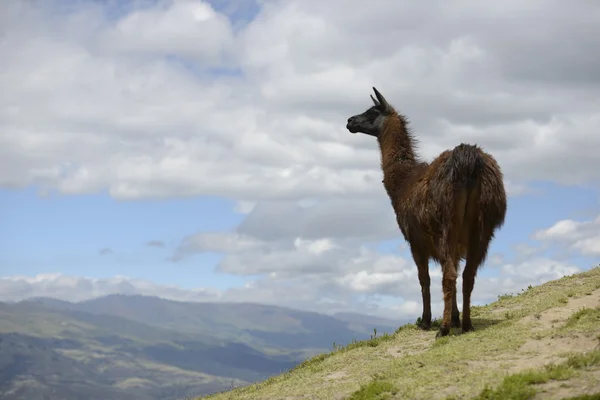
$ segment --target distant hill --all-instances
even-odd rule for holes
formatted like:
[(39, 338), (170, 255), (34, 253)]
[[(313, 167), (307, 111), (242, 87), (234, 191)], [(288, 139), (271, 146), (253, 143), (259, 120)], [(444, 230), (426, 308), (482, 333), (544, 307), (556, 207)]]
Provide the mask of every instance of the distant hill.
[(544, 399), (585, 400), (600, 399), (600, 266), (585, 272), (569, 276), (535, 287), (531, 287), (518, 294), (506, 294), (490, 305), (471, 307), (475, 331), (461, 335), (461, 329), (452, 329), (450, 336), (436, 339), (436, 330), (422, 331), (413, 324), (404, 325), (391, 335), (379, 335), (372, 339), (353, 343), (313, 357), (291, 370), (255, 384), (201, 398), (208, 400), (243, 400), (332, 399), (342, 400), (459, 399), (486, 400), (505, 399)]
[(167, 300), (156, 297), (136, 295), (111, 295), (77, 303), (72, 303), (46, 298), (33, 299), (55, 309), (81, 311), (97, 315), (111, 315), (142, 323), (192, 334), (199, 334), (224, 339), (244, 342), (261, 348), (270, 347), (289, 349), (312, 349), (316, 351), (330, 348), (333, 343), (349, 343), (358, 336), (367, 337), (376, 329), (381, 332), (391, 332), (405, 321), (395, 321), (358, 314), (346, 314), (342, 313), (330, 316), (314, 312), (303, 311), (282, 307), (249, 303), (218, 303), (186, 302)]
[(75, 400), (94, 399), (109, 399), (120, 400), (145, 398), (139, 393), (129, 393), (115, 386), (98, 384), (94, 384), (92, 378), (96, 378), (97, 372), (84, 362), (64, 355), (60, 349), (66, 347), (73, 347), (73, 343), (63, 343), (59, 340), (46, 339), (18, 334), (1, 334), (0, 339), (0, 399), (22, 399), (45, 398), (47, 393), (50, 398), (66, 398)]
[(333, 344), (342, 344), (369, 337), (374, 328), (379, 332), (393, 332), (394, 322), (383, 319), (373, 319), (359, 314), (334, 316), (258, 304), (176, 302), (148, 296), (111, 295), (87, 301), (74, 303), (49, 298), (39, 298), (13, 303), (0, 303), (0, 399), (126, 399), (170, 400), (216, 392), (235, 386), (243, 386), (290, 369), (308, 357), (331, 349)]

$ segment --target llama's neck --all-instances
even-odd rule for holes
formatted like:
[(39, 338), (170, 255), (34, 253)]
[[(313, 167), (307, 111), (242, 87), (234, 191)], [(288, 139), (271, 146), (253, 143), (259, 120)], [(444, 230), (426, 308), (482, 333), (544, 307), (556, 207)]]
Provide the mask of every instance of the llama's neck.
[(402, 207), (402, 196), (410, 191), (410, 187), (425, 164), (419, 161), (415, 153), (414, 140), (406, 128), (406, 121), (400, 116), (394, 116), (388, 118), (381, 134), (378, 136), (378, 140), (381, 152), (381, 166), (383, 173), (383, 183), (386, 191), (392, 202), (394, 209), (398, 209)]
[(397, 168), (399, 163), (409, 169), (419, 163), (415, 154), (414, 144), (414, 140), (411, 135), (407, 130), (406, 123), (402, 117), (398, 115), (389, 116), (382, 131), (378, 137), (378, 141), (381, 153), (381, 167), (384, 173), (392, 167)]

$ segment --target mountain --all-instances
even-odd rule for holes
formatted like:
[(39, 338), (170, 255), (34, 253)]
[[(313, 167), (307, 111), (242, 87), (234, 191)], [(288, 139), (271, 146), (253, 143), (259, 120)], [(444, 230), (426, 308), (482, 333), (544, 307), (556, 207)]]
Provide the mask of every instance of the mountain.
[(52, 299), (39, 298), (34, 300), (56, 309), (80, 311), (96, 315), (109, 315), (121, 317), (129, 320), (191, 334), (198, 334), (235, 341), (239, 341), (261, 348), (270, 348), (297, 349), (320, 351), (330, 348), (333, 343), (348, 343), (359, 337), (368, 337), (375, 329), (380, 332), (391, 332), (404, 321), (395, 321), (358, 314), (339, 314), (340, 317), (282, 307), (249, 303), (205, 303), (173, 301), (150, 296), (132, 295), (110, 295), (103, 297), (76, 303), (63, 302)]
[[(378, 335), (374, 338), (339, 347), (309, 359), (284, 374), (240, 388), (199, 398), (207, 400), (239, 400), (328, 399), (365, 400), (388, 399), (566, 399), (573, 400), (600, 399), (600, 266), (582, 273), (572, 275), (534, 287), (530, 287), (517, 295), (509, 294), (501, 296), (493, 304), (472, 307), (472, 321), (476, 330), (462, 335), (460, 329), (452, 329), (450, 336), (436, 339), (436, 330), (422, 331), (413, 324), (402, 326), (390, 335)], [(439, 327), (439, 319), (433, 322)]]
[[(40, 398), (47, 393), (56, 398), (67, 398), (75, 400), (94, 399), (107, 399), (124, 400), (128, 398), (137, 399), (144, 398), (138, 393), (128, 393), (118, 387), (90, 383), (90, 378), (96, 375), (92, 368), (83, 361), (63, 355), (60, 349), (65, 344), (56, 341), (50, 342), (45, 339), (17, 334), (2, 334), (0, 338), (0, 399)], [(71, 343), (65, 347), (72, 347)]]
[(226, 390), (232, 386), (243, 386), (293, 368), (308, 357), (331, 349), (333, 343), (342, 344), (369, 337), (374, 328), (381, 332), (393, 330), (393, 322), (381, 319), (371, 321), (368, 316), (357, 315), (357, 322), (344, 314), (342, 318), (280, 307), (255, 304), (178, 302), (147, 296), (112, 295), (83, 302), (74, 303), (48, 298), (39, 298), (13, 303), (0, 303), (0, 399), (132, 399), (178, 399)]

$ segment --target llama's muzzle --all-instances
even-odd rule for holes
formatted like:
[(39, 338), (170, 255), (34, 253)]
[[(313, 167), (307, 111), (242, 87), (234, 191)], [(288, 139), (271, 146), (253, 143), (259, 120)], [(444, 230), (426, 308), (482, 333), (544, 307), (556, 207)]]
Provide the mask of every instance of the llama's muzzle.
[(358, 130), (355, 123), (355, 118), (353, 117), (349, 117), (347, 123), (346, 128), (352, 133), (357, 133), (358, 131)]

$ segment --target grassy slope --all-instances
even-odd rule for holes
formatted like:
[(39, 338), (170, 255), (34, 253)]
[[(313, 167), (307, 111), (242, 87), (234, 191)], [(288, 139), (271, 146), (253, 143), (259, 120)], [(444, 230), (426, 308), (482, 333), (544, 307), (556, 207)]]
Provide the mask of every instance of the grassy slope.
[(582, 398), (599, 399), (600, 386), (600, 266), (586, 272), (567, 277), (528, 289), (517, 295), (501, 296), (498, 301), (484, 307), (473, 307), (474, 332), (463, 335), (458, 330), (448, 337), (435, 340), (435, 331), (423, 332), (411, 324), (400, 328), (395, 334), (352, 344), (312, 358), (290, 371), (259, 383), (202, 398), (214, 400), (235, 399), (350, 399), (447, 399), (458, 398), (491, 399), (567, 398), (587, 394), (596, 395)]

